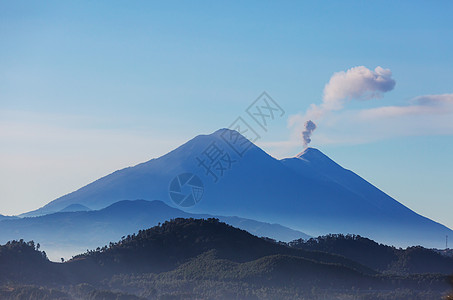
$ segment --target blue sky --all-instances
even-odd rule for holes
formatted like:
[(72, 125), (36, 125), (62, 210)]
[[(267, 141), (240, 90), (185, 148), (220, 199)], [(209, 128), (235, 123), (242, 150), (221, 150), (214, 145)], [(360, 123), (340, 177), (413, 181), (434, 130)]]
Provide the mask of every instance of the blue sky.
[(334, 111), (319, 121), (311, 143), (346, 168), (351, 169), (415, 211), (453, 228), (452, 213), (453, 173), (453, 114), (448, 105), (436, 111), (361, 119), (357, 117), (372, 109), (412, 106), (414, 98), (432, 95), (451, 95), (453, 91), (453, 3), (449, 1), (325, 1), (321, 2), (279, 1), (216, 2), (212, 1), (97, 1), (49, 1), (45, 3), (22, 1), (0, 1), (0, 214), (15, 214), (35, 209), (114, 170), (160, 156), (196, 135), (227, 127), (262, 91), (267, 91), (286, 112), (284, 117), (276, 120), (257, 144), (272, 155), (279, 158), (295, 155), (302, 150), (302, 140), (298, 138), (299, 128), (288, 127), (288, 117), (305, 115), (311, 104), (321, 105), (324, 88), (334, 74), (360, 65), (372, 70), (379, 66), (391, 70), (396, 86), (378, 99), (347, 102), (341, 111)]

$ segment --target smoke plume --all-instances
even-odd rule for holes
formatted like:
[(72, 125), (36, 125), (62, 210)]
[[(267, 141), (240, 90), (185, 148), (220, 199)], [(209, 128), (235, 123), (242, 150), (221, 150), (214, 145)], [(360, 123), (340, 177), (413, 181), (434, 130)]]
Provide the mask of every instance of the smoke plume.
[(384, 93), (392, 90), (396, 83), (392, 77), (392, 73), (390, 69), (385, 69), (379, 66), (374, 69), (374, 71), (369, 69), (364, 66), (357, 66), (344, 71), (334, 73), (324, 88), (323, 102), (319, 105), (312, 104), (304, 116), (300, 118), (295, 117), (290, 120), (290, 123), (296, 123), (307, 120), (304, 124), (304, 128), (302, 132), (304, 145), (306, 148), (311, 141), (311, 136), (317, 125), (311, 120), (321, 120), (328, 112), (341, 110), (348, 101), (355, 100), (369, 100), (382, 97)]
[(307, 148), (309, 143), (311, 142), (311, 136), (313, 132), (316, 128), (317, 127), (315, 123), (313, 121), (309, 120), (305, 122), (304, 126), (304, 130), (302, 133), (304, 145), (304, 148)]

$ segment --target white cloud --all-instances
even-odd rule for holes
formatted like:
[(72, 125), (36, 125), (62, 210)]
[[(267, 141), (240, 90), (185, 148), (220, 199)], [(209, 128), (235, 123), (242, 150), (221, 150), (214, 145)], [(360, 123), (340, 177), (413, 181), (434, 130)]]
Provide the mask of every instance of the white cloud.
[(382, 97), (382, 94), (392, 90), (396, 83), (392, 76), (390, 69), (384, 69), (379, 66), (373, 71), (363, 66), (359, 66), (348, 69), (345, 73), (344, 71), (338, 72), (333, 75), (325, 86), (324, 91), (323, 102), (320, 107), (325, 110), (339, 110), (343, 108), (345, 103), (353, 99), (360, 100), (368, 100)]
[(369, 109), (357, 110), (347, 110), (336, 113), (330, 116), (328, 120), (322, 120), (322, 129), (316, 139), (317, 144), (332, 143), (339, 144), (362, 143), (367, 143), (385, 139), (409, 136), (453, 135), (453, 94), (440, 94), (438, 95), (427, 95), (416, 97), (408, 101), (406, 105), (396, 106), (387, 106)]
[(410, 101), (411, 103), (416, 104), (427, 106), (442, 106), (446, 105), (451, 107), (452, 105), (453, 107), (453, 94), (440, 94), (438, 95), (427, 95), (416, 97)]
[(453, 94), (442, 94), (438, 95), (426, 95), (413, 98), (407, 105), (401, 106), (387, 106), (363, 110), (358, 114), (361, 118), (366, 120), (375, 119), (384, 119), (397, 117), (422, 115), (430, 115), (449, 114), (453, 113)]
[[(315, 123), (325, 118), (330, 113), (343, 109), (346, 102), (353, 100), (368, 100), (382, 97), (383, 93), (387, 92), (393, 89), (396, 83), (392, 77), (392, 73), (390, 69), (385, 69), (379, 66), (373, 71), (363, 66), (357, 66), (344, 71), (334, 73), (324, 88), (323, 102), (320, 105), (312, 104), (304, 115), (295, 115), (289, 117), (288, 122), (288, 126), (293, 129), (293, 137), (302, 133), (302, 141), (306, 147), (311, 140), (310, 136), (317, 127)], [(313, 124), (312, 128), (307, 128), (307, 124)]]
[[(318, 120), (318, 128), (312, 142), (317, 146), (338, 144), (364, 144), (392, 138), (415, 136), (453, 135), (453, 94), (439, 94), (437, 95), (427, 95), (419, 96), (407, 101), (406, 105), (377, 107), (372, 109), (331, 111)], [(275, 141), (264, 145), (272, 149), (273, 153), (278, 153), (281, 157), (293, 155), (302, 149), (303, 142), (301, 134), (307, 116), (302, 114), (288, 116), (288, 127), (293, 129), (288, 141)]]

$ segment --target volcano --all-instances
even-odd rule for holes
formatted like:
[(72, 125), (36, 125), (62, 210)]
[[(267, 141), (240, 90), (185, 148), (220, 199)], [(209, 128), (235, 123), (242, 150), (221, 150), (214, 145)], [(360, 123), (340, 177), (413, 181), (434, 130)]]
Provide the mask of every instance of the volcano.
[[(141, 199), (162, 201), (168, 205), (190, 213), (243, 217), (264, 222), (277, 223), (314, 236), (332, 233), (357, 234), (368, 237), (380, 242), (401, 247), (420, 245), (427, 247), (442, 247), (446, 235), (453, 235), (452, 230), (411, 210), (351, 171), (345, 169), (315, 148), (308, 148), (295, 157), (278, 160), (269, 155), (237, 132), (229, 129), (221, 129), (209, 135), (199, 135), (167, 154), (140, 164), (120, 170), (99, 179), (71, 193), (52, 201), (40, 209), (25, 214), (21, 216), (36, 216), (57, 212), (73, 204), (81, 205), (94, 210), (104, 208), (118, 201)], [(184, 186), (186, 182), (178, 182), (178, 193), (186, 193), (197, 201), (185, 202), (185, 206), (171, 197), (177, 178), (189, 178), (197, 184)]]

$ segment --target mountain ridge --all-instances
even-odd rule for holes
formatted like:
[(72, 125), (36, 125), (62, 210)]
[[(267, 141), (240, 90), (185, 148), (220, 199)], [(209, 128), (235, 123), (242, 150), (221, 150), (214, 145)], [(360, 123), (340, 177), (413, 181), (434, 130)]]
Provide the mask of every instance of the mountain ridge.
[(6, 243), (6, 241), (23, 239), (40, 241), (42, 249), (46, 251), (49, 257), (56, 261), (63, 257), (69, 257), (86, 250), (95, 248), (113, 241), (119, 240), (124, 235), (135, 233), (141, 230), (175, 218), (217, 218), (229, 224), (247, 231), (253, 234), (287, 242), (294, 239), (301, 238), (306, 239), (310, 237), (302, 232), (277, 224), (266, 223), (244, 218), (227, 216), (216, 216), (205, 214), (198, 214), (188, 213), (168, 205), (161, 201), (133, 200), (125, 200), (116, 202), (109, 206), (100, 210), (65, 212), (59, 212), (37, 217), (29, 217), (0, 221), (0, 243)]
[[(446, 234), (453, 235), (453, 231), (446, 227), (414, 212), (351, 171), (345, 169), (316, 149), (309, 148), (296, 157), (279, 160), (272, 157), (252, 143), (246, 144), (248, 148), (241, 156), (232, 150), (231, 137), (247, 140), (236, 131), (221, 129), (209, 135), (199, 135), (177, 148), (162, 156), (134, 166), (122, 169), (101, 178), (71, 193), (52, 201), (39, 210), (21, 216), (41, 214), (61, 209), (71, 204), (77, 203), (97, 210), (124, 199), (142, 199), (151, 200), (158, 199), (173, 207), (179, 207), (168, 195), (169, 182), (181, 173), (192, 173), (200, 178), (204, 186), (203, 199), (193, 207), (179, 208), (190, 213), (218, 215), (232, 215), (270, 223), (277, 223), (316, 236), (331, 233), (352, 233), (370, 237), (380, 242), (398, 246), (411, 246), (419, 244), (429, 247), (441, 247)], [(216, 179), (200, 165), (200, 160), (205, 159), (206, 149), (214, 144), (231, 158), (232, 164)]]
[[(123, 237), (119, 241), (78, 255), (65, 262), (53, 263), (47, 260), (45, 254), (35, 242), (13, 241), (0, 246), (0, 298), (5, 299), (195, 299), (290, 299), (298, 298), (311, 299), (322, 297), (328, 299), (397, 299), (401, 300), (418, 299), (438, 299), (449, 292), (448, 276), (436, 274), (397, 275), (393, 273), (381, 273), (346, 257), (330, 253), (300, 249), (256, 237), (243, 230), (228, 225), (216, 219), (188, 219), (178, 218)], [(416, 257), (414, 263), (424, 261)]]

